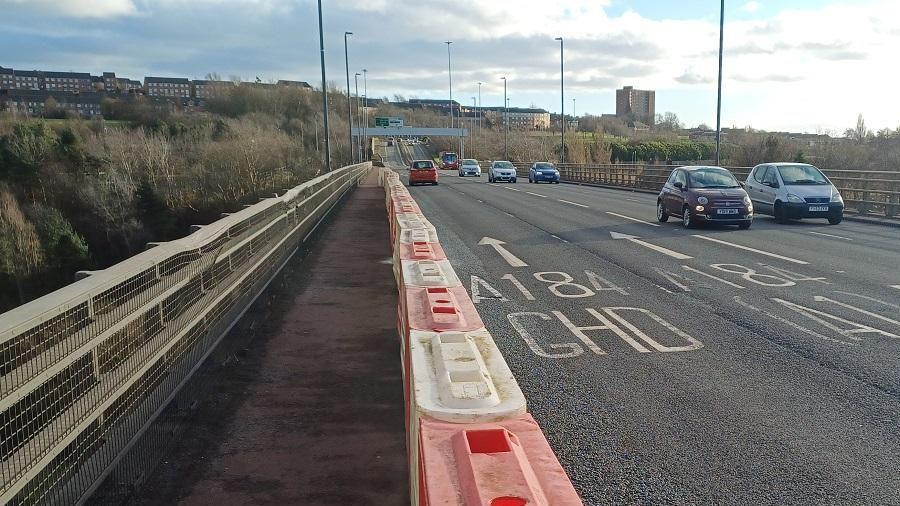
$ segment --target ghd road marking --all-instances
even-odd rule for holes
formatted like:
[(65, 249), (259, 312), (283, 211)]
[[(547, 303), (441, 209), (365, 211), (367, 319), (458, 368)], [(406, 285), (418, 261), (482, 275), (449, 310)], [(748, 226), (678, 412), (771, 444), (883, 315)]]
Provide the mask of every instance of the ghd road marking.
[(808, 262), (757, 249), (737, 244), (702, 235), (694, 234), (693, 237), (712, 242), (748, 251), (794, 263), (802, 265), (808, 265)]
[(744, 307), (761, 313), (792, 328), (826, 341), (844, 345), (858, 345), (858, 342), (849, 342), (829, 337), (802, 326), (794, 322), (763, 310), (748, 303), (742, 300), (740, 296), (734, 296), (733, 300), (740, 305)]
[(624, 219), (639, 223), (655, 227), (659, 227), (660, 225), (635, 218), (627, 216), (613, 212), (608, 212), (607, 210), (606, 214), (618, 217)]
[(829, 302), (834, 304), (860, 313), (868, 316), (900, 326), (900, 321), (889, 318), (843, 302), (838, 301), (822, 296), (815, 296), (814, 299), (817, 302)]

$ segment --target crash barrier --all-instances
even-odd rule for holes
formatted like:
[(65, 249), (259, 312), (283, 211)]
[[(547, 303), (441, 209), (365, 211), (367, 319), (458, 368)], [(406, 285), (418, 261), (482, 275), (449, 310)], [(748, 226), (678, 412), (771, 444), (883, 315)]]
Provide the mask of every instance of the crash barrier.
[(438, 505), (480, 506), (559, 505), (583, 504), (537, 424), (526, 412), (525, 398), (493, 338), (486, 329), (471, 299), (440, 245), (436, 229), (421, 212), (395, 172), (382, 168), (381, 180), (385, 187), (388, 218), (391, 223), (394, 273), (398, 288), (397, 320), (404, 389), (411, 504), (415, 506)]
[[(865, 171), (822, 169), (823, 173), (830, 179), (839, 190), (844, 200), (847, 211), (863, 215), (883, 216), (888, 218), (900, 216), (900, 171)], [(594, 184), (658, 192), (665, 183), (672, 171), (679, 165), (649, 164), (580, 164), (565, 163), (557, 165), (562, 181), (566, 182)], [(745, 181), (752, 167), (724, 167), (732, 172), (739, 181)], [(520, 177), (527, 178), (532, 163), (513, 162)]]
[[(164, 243), (34, 301), (0, 315), (0, 459), (0, 504), (74, 504), (85, 501), (130, 449), (145, 447), (138, 441), (225, 334), (336, 203), (372, 167), (368, 162), (338, 169), (202, 227), (185, 238)], [(139, 480), (144, 469), (128, 479)]]

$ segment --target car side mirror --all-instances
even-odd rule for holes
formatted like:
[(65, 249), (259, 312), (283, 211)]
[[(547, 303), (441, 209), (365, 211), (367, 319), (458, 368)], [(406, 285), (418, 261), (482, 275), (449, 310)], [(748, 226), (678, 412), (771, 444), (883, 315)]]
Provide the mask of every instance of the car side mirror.
[(682, 190), (684, 189), (684, 187), (683, 183), (679, 181), (680, 182), (676, 182), (672, 185), (675, 185), (673, 186)]

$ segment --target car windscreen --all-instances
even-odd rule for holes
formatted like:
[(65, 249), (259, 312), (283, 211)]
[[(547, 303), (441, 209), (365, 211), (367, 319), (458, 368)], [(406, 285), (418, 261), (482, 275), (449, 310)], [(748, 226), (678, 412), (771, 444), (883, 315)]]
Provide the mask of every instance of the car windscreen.
[(809, 165), (799, 165), (782, 165), (778, 167), (782, 179), (785, 185), (823, 185), (830, 184), (826, 178), (816, 167)]
[(554, 170), (554, 166), (552, 164), (546, 163), (537, 163), (539, 164), (535, 164), (535, 169), (540, 170)]
[(442, 159), (446, 162), (451, 162), (449, 163), (455, 162), (457, 158), (457, 154), (445, 154)]
[(478, 164), (477, 160), (471, 159), (465, 159), (461, 161), (461, 164), (465, 166), (477, 166)]
[(694, 170), (688, 172), (689, 184), (691, 188), (731, 188), (740, 187), (738, 182), (731, 173), (724, 169), (712, 168)]
[(509, 162), (498, 162), (496, 163), (495, 163), (494, 167), (500, 169), (514, 169), (513, 163)]
[(413, 168), (416, 169), (429, 169), (433, 168), (433, 166), (432, 162), (426, 161), (422, 161), (418, 162), (414, 162), (413, 164)]

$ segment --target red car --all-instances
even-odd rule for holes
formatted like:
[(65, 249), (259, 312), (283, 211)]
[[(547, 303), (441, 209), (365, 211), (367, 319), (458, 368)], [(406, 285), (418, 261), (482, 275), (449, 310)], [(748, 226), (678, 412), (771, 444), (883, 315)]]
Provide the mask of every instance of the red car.
[(411, 162), (409, 169), (409, 184), (412, 186), (423, 183), (429, 183), (434, 185), (438, 185), (438, 172), (433, 161), (429, 160), (415, 160)]
[(458, 155), (453, 152), (442, 152), (440, 160), (441, 158), (442, 169), (446, 169), (459, 170), (459, 162)]

